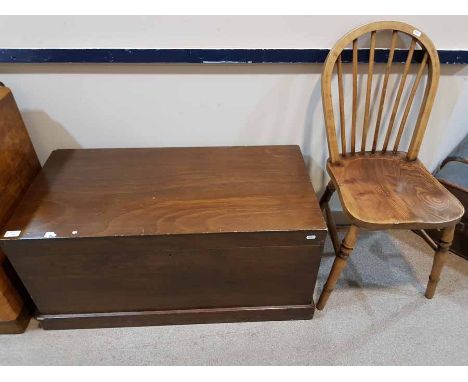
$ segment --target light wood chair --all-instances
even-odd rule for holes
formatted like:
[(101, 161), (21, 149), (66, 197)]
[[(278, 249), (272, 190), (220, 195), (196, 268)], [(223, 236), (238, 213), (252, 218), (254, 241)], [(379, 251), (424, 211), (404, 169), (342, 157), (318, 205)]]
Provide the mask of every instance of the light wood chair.
[[(379, 230), (391, 228), (417, 230), (436, 228), (443, 230), (436, 252), (425, 296), (429, 299), (433, 297), (454, 233), (454, 227), (464, 213), (462, 204), (434, 178), (417, 158), (437, 89), (440, 69), (437, 51), (429, 38), (413, 26), (401, 22), (385, 21), (368, 24), (349, 33), (337, 42), (327, 57), (322, 76), (322, 97), (329, 153), (327, 169), (331, 179), (320, 202), (325, 215), (336, 256), (332, 268), (318, 302), (317, 309), (323, 309), (356, 243), (359, 229)], [(368, 36), (370, 43), (364, 110), (362, 128), (357, 126), (358, 114), (358, 38), (367, 41)], [(350, 133), (346, 131), (345, 104), (342, 54), (347, 46), (352, 46), (352, 113)], [(328, 203), (336, 189), (344, 211), (352, 224), (340, 246), (336, 229)], [(373, 86), (374, 60), (377, 51), (376, 40), (385, 34), (391, 35), (388, 61), (377, 87)], [(408, 120), (420, 84), (425, 87), (414, 124), (409, 147), (406, 153), (398, 150)], [(404, 66), (396, 73), (392, 73), (393, 57), (402, 53), (395, 48), (399, 38), (411, 40)], [(337, 133), (332, 92), (333, 87), (338, 87), (339, 123), (339, 135)], [(413, 79), (408, 81), (411, 65), (418, 54), (421, 59)], [(399, 82), (393, 93), (389, 89), (389, 77), (399, 75)], [(407, 99), (404, 109), (400, 109), (403, 99)], [(373, 126), (373, 139), (367, 139)], [(394, 129), (397, 118), (399, 122), (398, 129)], [(336, 69), (337, 81), (332, 81)], [(409, 87), (405, 91), (405, 84), (413, 82)], [(377, 147), (382, 140), (383, 144), (379, 151)], [(358, 128), (361, 135), (357, 139)], [(381, 123), (386, 119), (388, 123)], [(337, 135), (340, 139), (339, 147)]]

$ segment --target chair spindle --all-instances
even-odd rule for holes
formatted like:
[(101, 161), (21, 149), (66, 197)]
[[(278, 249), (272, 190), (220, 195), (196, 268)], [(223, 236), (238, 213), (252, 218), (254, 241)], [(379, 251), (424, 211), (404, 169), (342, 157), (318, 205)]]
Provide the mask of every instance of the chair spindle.
[(337, 64), (338, 86), (339, 95), (340, 117), (340, 125), (341, 139), (342, 155), (346, 154), (346, 141), (345, 118), (344, 102), (343, 79), (342, 66), (341, 53), (337, 59)]
[(426, 51), (423, 57), (423, 59), (421, 63), (415, 80), (410, 93), (402, 118), (394, 145), (393, 150), (395, 154), (398, 150), (398, 148), (407, 120), (415, 95), (421, 79), (423, 73), (426, 66), (428, 56)]
[(376, 40), (376, 31), (371, 31), (371, 38), (369, 58), (368, 68), (367, 85), (366, 94), (365, 109), (363, 127), (361, 145), (361, 153), (364, 153), (366, 148), (367, 137), (369, 125), (370, 111), (370, 105), (372, 88), (372, 84), (374, 63), (374, 56)]
[(358, 102), (357, 95), (358, 78), (357, 80), (358, 72), (358, 43), (357, 45), (358, 40), (354, 38), (353, 43), (353, 90), (352, 114), (352, 119), (351, 142), (351, 152), (353, 156), (355, 153), (356, 127), (357, 113)]
[(388, 83), (389, 77), (391, 71), (396, 43), (398, 35), (398, 31), (392, 31), (392, 37), (389, 55), (386, 67), (382, 88), (379, 104), (379, 108), (374, 132), (374, 136), (372, 148), (372, 153), (375, 153), (377, 146), (378, 139), (381, 122), (385, 101)]
[(397, 95), (394, 102), (390, 119), (388, 126), (382, 151), (386, 152), (392, 131), (401, 98), (407, 77), (411, 64), (414, 51), (416, 43), (416, 39), (413, 38), (411, 42), (410, 48), (407, 57), (403, 72), (401, 77), (398, 90)]

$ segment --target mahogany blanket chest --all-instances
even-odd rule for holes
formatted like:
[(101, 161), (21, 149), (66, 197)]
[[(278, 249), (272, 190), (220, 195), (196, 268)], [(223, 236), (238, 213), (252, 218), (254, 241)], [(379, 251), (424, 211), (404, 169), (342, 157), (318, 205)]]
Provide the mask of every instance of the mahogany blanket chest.
[(0, 245), (20, 277), (37, 308), (39, 321), (44, 329), (56, 329), (269, 320), (311, 319), (314, 311), (313, 293), (326, 233), (326, 227), (298, 145), (248, 147), (105, 149), (55, 150), (33, 181), (1, 232)]

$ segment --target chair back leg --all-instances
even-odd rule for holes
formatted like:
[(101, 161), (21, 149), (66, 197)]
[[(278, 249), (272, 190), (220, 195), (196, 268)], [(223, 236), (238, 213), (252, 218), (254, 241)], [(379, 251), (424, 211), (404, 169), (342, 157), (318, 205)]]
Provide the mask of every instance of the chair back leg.
[(340, 246), (336, 225), (334, 221), (332, 213), (329, 206), (329, 202), (332, 196), (336, 189), (331, 180), (327, 186), (325, 191), (321, 198), (319, 203), (321, 209), (325, 216), (327, 226), (330, 236), (334, 250), (335, 254), (338, 254)]
[(437, 285), (440, 278), (441, 272), (447, 258), (449, 249), (452, 242), (453, 241), (455, 226), (451, 226), (443, 229), (441, 237), (438, 243), (437, 249), (434, 257), (433, 264), (426, 291), (425, 296), (426, 298), (430, 299), (434, 296)]
[(340, 275), (343, 269), (345, 268), (348, 258), (352, 251), (357, 240), (358, 232), (358, 226), (351, 225), (346, 235), (341, 244), (339, 252), (337, 253), (331, 270), (316, 307), (318, 310), (322, 310), (325, 306), (328, 300), (330, 295), (333, 290)]

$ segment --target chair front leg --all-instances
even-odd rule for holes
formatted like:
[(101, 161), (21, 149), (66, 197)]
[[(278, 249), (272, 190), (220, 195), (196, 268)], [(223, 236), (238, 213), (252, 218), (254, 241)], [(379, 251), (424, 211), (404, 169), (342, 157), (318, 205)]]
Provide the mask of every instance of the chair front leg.
[(335, 258), (333, 265), (318, 302), (316, 306), (318, 310), (322, 310), (325, 306), (328, 300), (330, 295), (333, 290), (340, 275), (343, 269), (345, 268), (348, 258), (352, 251), (356, 242), (358, 233), (358, 227), (351, 225), (346, 235), (341, 244), (340, 249)]
[(454, 235), (455, 226), (443, 228), (442, 234), (438, 242), (438, 246), (436, 251), (434, 257), (431, 273), (429, 277), (429, 281), (426, 290), (425, 297), (429, 299), (433, 298), (439, 280), (441, 272), (447, 258), (449, 249), (452, 243)]

